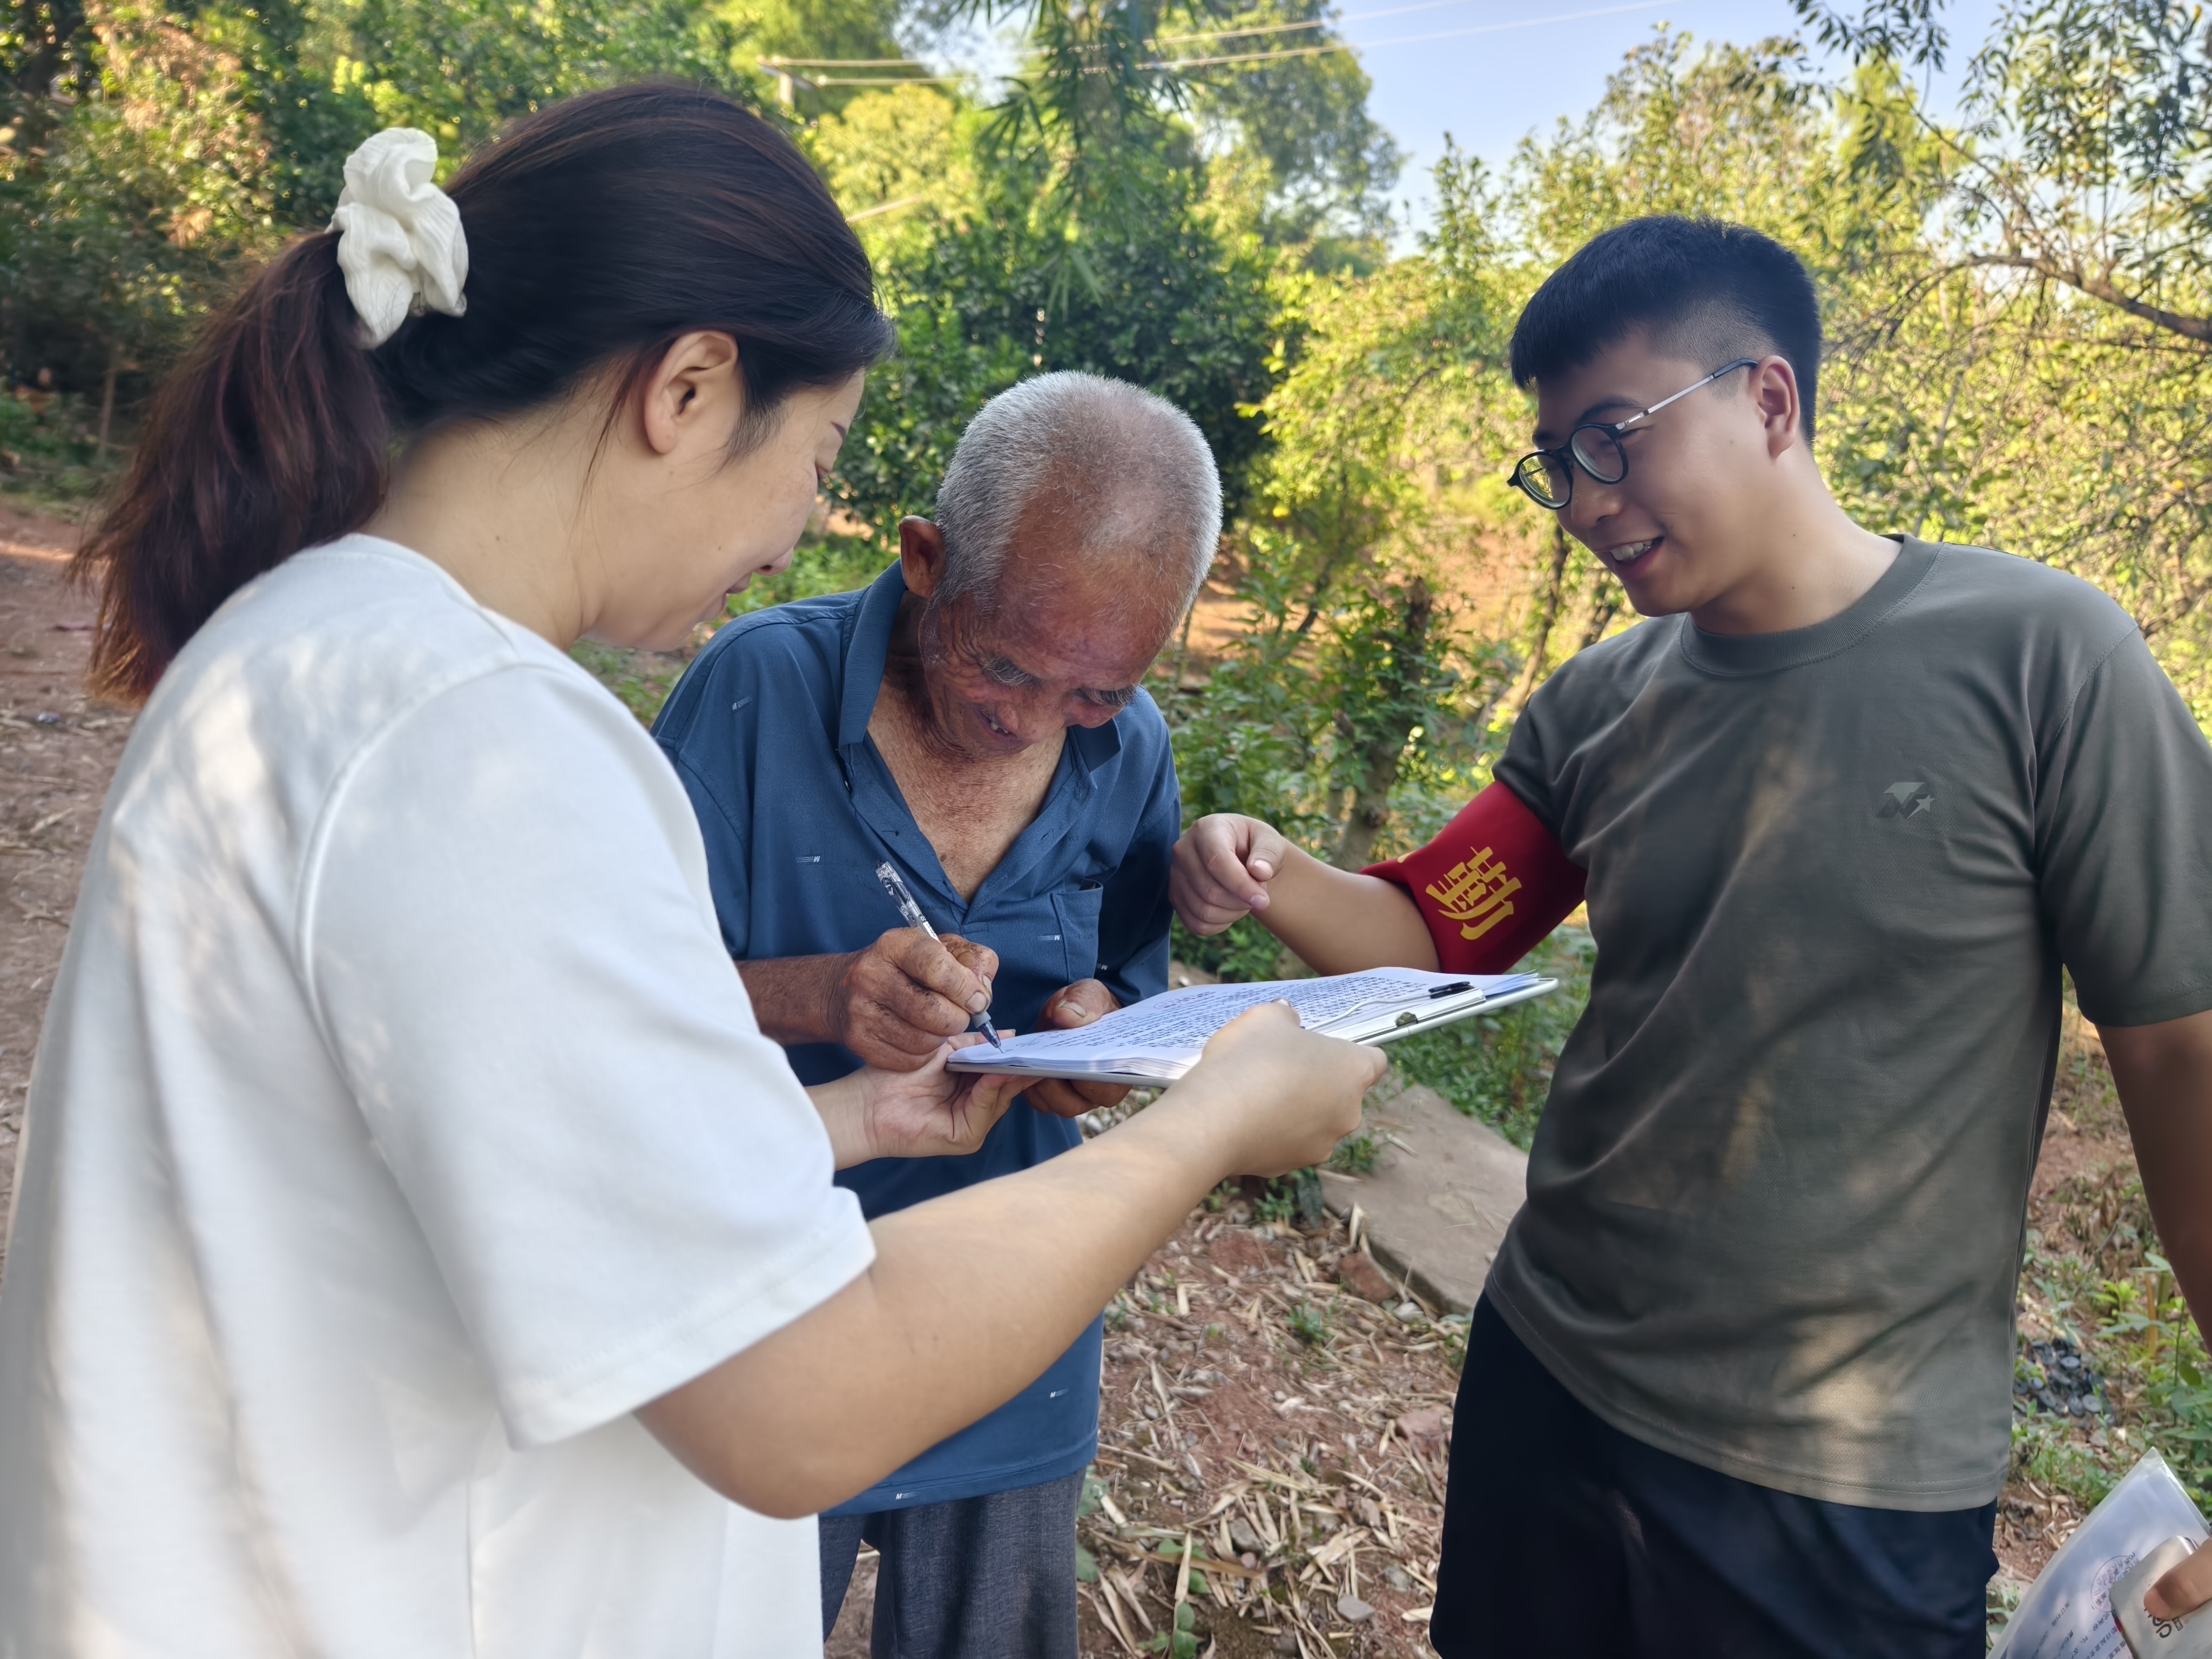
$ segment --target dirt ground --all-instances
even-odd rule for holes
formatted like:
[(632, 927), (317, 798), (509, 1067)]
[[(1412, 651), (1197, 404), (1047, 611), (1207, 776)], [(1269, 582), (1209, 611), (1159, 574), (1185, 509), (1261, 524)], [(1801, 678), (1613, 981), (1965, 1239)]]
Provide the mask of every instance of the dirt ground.
[[(1109, 1316), (1097, 1500), (1081, 1532), (1097, 1569), (1081, 1588), (1085, 1656), (1137, 1654), (1174, 1627), (1182, 1602), (1200, 1655), (1418, 1656), (1433, 1589), (1441, 1481), (1449, 1441), (1455, 1329), (1393, 1287), (1377, 1304), (1334, 1283), (1347, 1241), (1338, 1221), (1312, 1233), (1259, 1221), (1249, 1196), (1194, 1215), (1122, 1292)], [(129, 729), (128, 713), (88, 701), (82, 690), (92, 604), (62, 581), (71, 528), (0, 505), (0, 1194), (9, 1198), (34, 1042), (103, 796)], [(2091, 1033), (2072, 1030), (2068, 1045), (2084, 1062), (2066, 1072), (2035, 1181), (2032, 1226), (2062, 1181), (2103, 1168), (2132, 1171), (2131, 1156)], [(2001, 1509), (1997, 1547), (2008, 1577), (2028, 1580), (2081, 1517), (2073, 1501), (2015, 1480)], [(865, 1655), (872, 1563), (864, 1559), (830, 1655)]]
[[(2063, 1208), (2070, 1190), (2078, 1194), (2082, 1177), (2129, 1179), (2137, 1173), (2134, 1155), (2095, 1029), (2069, 1009), (2052, 1106), (2031, 1189), (2027, 1225), (2041, 1237), (2063, 1240), (2068, 1230)], [(2087, 1510), (2075, 1497), (2018, 1476), (2008, 1483), (2001, 1498), (1995, 1543), (2003, 1576), (2022, 1585), (2031, 1582), (2084, 1517)], [(2018, 1304), (2021, 1333), (2028, 1339), (2048, 1337), (2052, 1330), (2033, 1292), (2023, 1285)], [(2104, 1448), (2103, 1427), (2088, 1422), (2074, 1426), (2072, 1438)], [(2119, 1459), (2122, 1469), (2133, 1459), (2130, 1454)]]
[(61, 575), (76, 532), (55, 520), (28, 516), (0, 503), (0, 1191), (10, 1194), (33, 1049), (48, 989), (60, 955), (90, 838), (129, 727), (127, 714), (88, 702), (82, 689), (89, 643), (90, 599), (67, 590)]
[[(1087, 1555), (1079, 1592), (1084, 1659), (1121, 1659), (1176, 1629), (1178, 1605), (1186, 1605), (1194, 1653), (1227, 1659), (1285, 1654), (1386, 1659), (1426, 1655), (1425, 1620), (1433, 1600), (1441, 1494), (1457, 1376), (1448, 1358), (1462, 1330), (1382, 1279), (1367, 1281), (1387, 1299), (1373, 1303), (1336, 1282), (1348, 1242), (1340, 1219), (1313, 1231), (1255, 1221), (1252, 1195), (1227, 1195), (1194, 1214), (1131, 1281), (1109, 1309), (1097, 1481), (1078, 1533)], [(873, 1565), (864, 1557), (825, 1659), (864, 1659)]]
[(1197, 1649), (1230, 1659), (1267, 1654), (1425, 1655), (1425, 1619), (1434, 1598), (1441, 1494), (1457, 1376), (1451, 1362), (1464, 1325), (1444, 1322), (1363, 1259), (1345, 1277), (1382, 1295), (1379, 1303), (1337, 1281), (1350, 1243), (1336, 1218), (1311, 1231), (1255, 1222), (1248, 1200), (1232, 1199), (1218, 1212), (1199, 1212), (1133, 1279), (1109, 1309), (1099, 1458), (1100, 1503), (1080, 1527), (1099, 1571), (1084, 1588), (1085, 1656), (1133, 1653), (1175, 1624), (1178, 1594), (1190, 1603)]

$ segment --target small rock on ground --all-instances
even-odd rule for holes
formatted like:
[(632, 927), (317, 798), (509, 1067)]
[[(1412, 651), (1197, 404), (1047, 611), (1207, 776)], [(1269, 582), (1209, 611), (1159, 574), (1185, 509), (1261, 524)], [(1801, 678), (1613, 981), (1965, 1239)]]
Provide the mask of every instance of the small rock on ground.
[(1368, 1254), (1364, 1251), (1343, 1257), (1337, 1267), (1339, 1282), (1346, 1289), (1368, 1301), (1380, 1304), (1394, 1301), (1399, 1295), (1397, 1288)]

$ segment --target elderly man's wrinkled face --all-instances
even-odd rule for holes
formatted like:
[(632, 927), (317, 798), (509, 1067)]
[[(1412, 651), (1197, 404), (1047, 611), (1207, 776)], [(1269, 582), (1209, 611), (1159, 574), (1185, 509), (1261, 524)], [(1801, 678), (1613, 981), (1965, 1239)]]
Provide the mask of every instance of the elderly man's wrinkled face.
[[(965, 598), (930, 608), (918, 640), (925, 691), (939, 741), (975, 758), (1012, 754), (1069, 726), (1103, 726), (1135, 698), (1139, 685), (1180, 622), (1178, 586), (1148, 555), (1059, 556), (1049, 532), (1017, 540), (988, 611)], [(942, 557), (924, 574), (908, 559), (908, 584), (934, 586)]]

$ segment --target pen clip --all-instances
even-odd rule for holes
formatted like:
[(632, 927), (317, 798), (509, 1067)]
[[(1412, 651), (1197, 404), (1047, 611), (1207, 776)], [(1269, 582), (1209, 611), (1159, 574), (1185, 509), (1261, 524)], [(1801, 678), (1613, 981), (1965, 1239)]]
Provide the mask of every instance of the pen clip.
[[(939, 937), (892, 863), (885, 860), (877, 865), (875, 873), (884, 890), (896, 905), (906, 925), (938, 941)], [(988, 1007), (971, 1018), (969, 1030), (980, 1032), (994, 1048), (1003, 1048), (1004, 1044), (992, 1024)]]
[(898, 908), (906, 925), (916, 928), (934, 939), (937, 935), (894, 866), (887, 860), (877, 865), (875, 872), (880, 884)]

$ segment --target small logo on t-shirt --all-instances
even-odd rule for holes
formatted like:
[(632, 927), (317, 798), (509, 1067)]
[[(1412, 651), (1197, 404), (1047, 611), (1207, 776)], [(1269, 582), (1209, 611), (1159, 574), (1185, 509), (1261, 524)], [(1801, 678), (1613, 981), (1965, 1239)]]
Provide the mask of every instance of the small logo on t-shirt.
[(1936, 799), (1922, 781), (1894, 782), (1887, 788), (1883, 801), (1877, 813), (1877, 818), (1911, 818), (1931, 809)]
[(1475, 940), (1515, 914), (1510, 898), (1522, 885), (1489, 847), (1473, 851), (1471, 859), (1452, 867), (1442, 881), (1425, 890), (1447, 919), (1460, 923), (1462, 939)]

